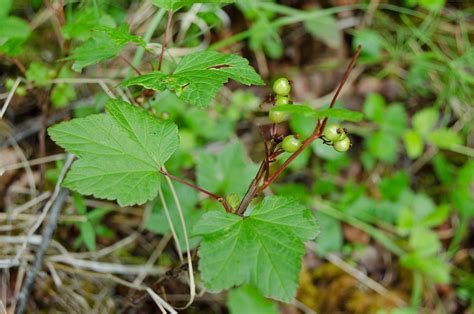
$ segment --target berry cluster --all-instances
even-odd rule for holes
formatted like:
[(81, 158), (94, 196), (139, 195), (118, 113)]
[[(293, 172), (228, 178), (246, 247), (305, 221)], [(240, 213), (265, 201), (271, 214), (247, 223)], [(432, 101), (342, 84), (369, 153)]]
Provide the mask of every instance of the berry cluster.
[[(275, 106), (287, 105), (291, 103), (289, 96), (291, 89), (291, 84), (287, 78), (279, 78), (274, 82), (273, 87), (273, 91), (276, 95), (275, 100)], [(287, 135), (281, 143), (281, 148), (285, 151), (291, 153), (297, 151), (301, 147), (302, 143), (297, 135)], [(270, 120), (274, 123), (280, 123), (287, 119), (288, 119), (288, 114), (280, 111), (276, 111), (272, 109), (269, 113)]]
[[(323, 136), (324, 136), (325, 143), (331, 143), (335, 150), (339, 152), (345, 152), (350, 148), (351, 144), (350, 139), (347, 137), (346, 130), (338, 125), (335, 124), (326, 126)], [(291, 89), (291, 84), (287, 78), (278, 78), (273, 85), (273, 91), (276, 95), (275, 100), (275, 106), (291, 104), (289, 96)], [(301, 147), (302, 143), (298, 136), (299, 135), (287, 135), (281, 143), (281, 147), (284, 151), (292, 153), (297, 151)], [(289, 114), (271, 109), (269, 113), (270, 120), (274, 123), (280, 123), (287, 119)]]
[(346, 133), (346, 130), (340, 126), (335, 124), (331, 124), (333, 125), (328, 125), (325, 127), (323, 135), (325, 140), (332, 142), (332, 145), (336, 151), (340, 152), (344, 152), (348, 150), (350, 148), (351, 144), (350, 140)]

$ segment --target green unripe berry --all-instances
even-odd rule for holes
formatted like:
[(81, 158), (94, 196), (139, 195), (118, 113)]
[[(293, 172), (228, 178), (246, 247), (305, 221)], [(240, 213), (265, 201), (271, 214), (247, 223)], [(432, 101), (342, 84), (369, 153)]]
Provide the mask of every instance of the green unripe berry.
[(334, 149), (339, 152), (345, 152), (350, 148), (351, 144), (350, 139), (346, 136), (345, 138), (339, 141), (334, 142), (333, 145)]
[(166, 112), (162, 112), (160, 115), (160, 119), (163, 120), (168, 120), (170, 118), (170, 114), (169, 113), (165, 111)]
[(276, 106), (285, 105), (289, 104), (290, 102), (289, 97), (285, 96), (277, 95), (275, 103)]
[(347, 137), (345, 132), (343, 128), (338, 125), (334, 124), (333, 124), (326, 126), (323, 134), (326, 139), (333, 142), (341, 141)]
[(289, 80), (286, 78), (280, 78), (276, 80), (273, 85), (273, 90), (277, 95), (288, 96), (291, 90), (291, 86)]
[(53, 79), (54, 78), (57, 76), (57, 71), (53, 69), (50, 69), (48, 72), (48, 74), (49, 78)]
[(271, 111), (270, 109), (269, 116), (270, 120), (274, 123), (279, 123), (287, 119), (288, 117), (289, 116), (285, 113), (280, 111), (277, 111), (272, 109)]
[(226, 196), (226, 202), (233, 208), (237, 208), (239, 206), (240, 202), (240, 198), (236, 193), (232, 192)]
[(287, 135), (283, 140), (281, 144), (281, 147), (287, 152), (291, 153), (295, 152), (300, 148), (302, 144), (300, 140), (294, 135)]
[(20, 86), (16, 89), (15, 93), (19, 96), (23, 96), (22, 97), (26, 95), (26, 88), (24, 86)]
[(15, 80), (10, 78), (7, 78), (5, 82), (6, 87), (9, 92), (13, 87), (15, 83)]

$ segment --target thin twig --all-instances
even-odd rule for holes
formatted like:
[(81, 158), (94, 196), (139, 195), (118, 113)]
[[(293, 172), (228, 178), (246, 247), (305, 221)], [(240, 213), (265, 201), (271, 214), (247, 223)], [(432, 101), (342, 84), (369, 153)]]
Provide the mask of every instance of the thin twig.
[(69, 193), (68, 189), (62, 188), (60, 189), (58, 196), (53, 204), (50, 212), (48, 221), (45, 227), (42, 237), (43, 240), (37, 250), (32, 268), (27, 273), (24, 284), (18, 296), (17, 307), (17, 314), (23, 314), (26, 308), (27, 301), (33, 285), (35, 278), (41, 267), (43, 262), (43, 258), (47, 249), (48, 249), (50, 243), (54, 232), (56, 228), (60, 210), (65, 202)]
[(19, 85), (21, 81), (21, 78), (18, 77), (15, 82), (9, 93), (7, 98), (1, 110), (0, 111), (0, 119), (2, 119), (13, 97), (15, 93), (15, 92)]
[[(61, 186), (60, 186), (64, 178), (67, 171), (71, 165), (74, 159), (74, 155), (68, 153), (68, 158), (59, 176), (56, 184), (50, 199), (45, 205), (40, 215), (33, 225), (29, 229), (27, 235), (27, 239), (31, 238), (43, 222), (52, 206), (56, 204), (56, 200), (59, 195), (60, 191), (62, 190)], [(17, 253), (15, 257), (11, 262), (11, 265), (14, 266), (19, 264), (19, 260), (22, 255), (26, 249), (28, 241), (25, 241), (20, 248)]]
[(217, 195), (211, 192), (197, 186), (187, 181), (173, 175), (169, 173), (165, 170), (162, 168), (158, 171), (162, 174), (169, 178), (179, 182), (188, 186), (192, 188), (209, 196), (218, 201), (223, 205), (227, 212), (232, 212), (232, 210), (230, 206), (227, 202), (225, 198)]
[(120, 55), (120, 58), (135, 71), (138, 75), (142, 75), (142, 73), (126, 58), (122, 55)]
[(356, 268), (347, 263), (334, 253), (329, 253), (326, 258), (333, 264), (340, 268), (363, 284), (377, 293), (395, 302), (398, 306), (402, 307), (406, 306), (406, 302), (404, 300), (393, 294), (383, 286)]
[(169, 10), (168, 15), (168, 19), (167, 23), (163, 36), (163, 41), (160, 55), (159, 60), (159, 62), (157, 70), (160, 71), (161, 69), (164, 54), (167, 44), (168, 40), (168, 36), (171, 26), (172, 19), (173, 15), (173, 10)]

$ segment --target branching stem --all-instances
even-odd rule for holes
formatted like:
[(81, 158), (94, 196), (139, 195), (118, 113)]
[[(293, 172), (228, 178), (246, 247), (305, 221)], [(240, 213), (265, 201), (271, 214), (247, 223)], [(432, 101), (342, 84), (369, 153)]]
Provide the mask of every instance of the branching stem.
[(227, 212), (232, 212), (232, 209), (224, 197), (219, 196), (196, 185), (180, 178), (173, 175), (169, 173), (162, 168), (161, 167), (160, 172), (160, 173), (166, 176), (171, 179), (186, 185), (200, 192), (201, 192), (218, 201), (223, 205)]
[[(268, 175), (270, 161), (281, 153), (277, 149), (275, 152), (275, 145), (272, 145), (272, 149), (266, 149), (266, 154), (265, 158), (262, 162), (261, 166), (254, 179), (251, 183), (247, 192), (235, 214), (243, 215), (254, 196), (264, 191), (270, 184), (274, 182), (279, 175), (287, 168), (292, 161), (298, 157), (301, 152), (305, 149), (315, 140), (321, 137), (324, 131), (328, 118), (326, 117), (319, 120), (312, 134), (305, 140), (303, 142), (300, 148), (295, 152), (270, 176), (260, 185), (262, 174)], [(352, 59), (345, 72), (343, 77), (338, 86), (330, 104), (329, 108), (333, 108), (336, 101), (353, 68), (360, 53), (362, 47), (359, 45)], [(274, 143), (273, 138), (271, 143)]]

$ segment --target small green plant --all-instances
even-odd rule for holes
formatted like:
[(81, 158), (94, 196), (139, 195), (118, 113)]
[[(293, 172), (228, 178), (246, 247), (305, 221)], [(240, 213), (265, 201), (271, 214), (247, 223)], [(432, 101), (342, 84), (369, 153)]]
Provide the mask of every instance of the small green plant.
[[(48, 133), (57, 144), (78, 157), (65, 179), (64, 186), (85, 195), (117, 201), (120, 206), (143, 204), (156, 198), (159, 193), (163, 202), (161, 177), (166, 176), (206, 195), (222, 204), (224, 210), (214, 209), (197, 215), (191, 234), (202, 239), (198, 250), (200, 276), (209, 290), (217, 291), (246, 283), (257, 287), (264, 296), (290, 303), (296, 292), (301, 260), (304, 250), (304, 242), (317, 237), (318, 229), (310, 211), (292, 198), (272, 196), (261, 199), (257, 197), (275, 180), (301, 152), (317, 139), (323, 139), (323, 144), (328, 144), (323, 136), (328, 118), (334, 117), (344, 120), (358, 120), (362, 116), (358, 113), (343, 109), (331, 109), (356, 60), (360, 47), (347, 70), (329, 107), (323, 110), (315, 110), (304, 105), (292, 104), (290, 100), (291, 82), (285, 78), (279, 78), (273, 85), (275, 107), (270, 112), (270, 137), (264, 140), (265, 156), (258, 169), (250, 168), (253, 179), (246, 183), (242, 179), (242, 172), (235, 174), (236, 183), (212, 176), (221, 166), (219, 162), (222, 157), (222, 168), (228, 178), (229, 167), (235, 167), (235, 153), (223, 151), (233, 160), (227, 164), (225, 155), (212, 162), (213, 158), (198, 163), (198, 185), (176, 177), (165, 168), (165, 164), (176, 152), (179, 146), (179, 131), (168, 112), (158, 112), (135, 106), (122, 100), (110, 99), (105, 108), (106, 112), (64, 122), (49, 128)], [(170, 93), (185, 105), (205, 109), (224, 84), (230, 79), (249, 85), (264, 85), (263, 81), (245, 59), (239, 56), (211, 51), (201, 51), (185, 55), (171, 72), (162, 71), (163, 53), (155, 71), (123, 80), (120, 86), (137, 88), (138, 97), (146, 97), (151, 93)], [(79, 71), (85, 67), (115, 57), (129, 43), (146, 48), (145, 41), (138, 36), (129, 34), (127, 24), (115, 29), (104, 26), (97, 28), (83, 44), (75, 48), (68, 60), (74, 61), (72, 69)], [(312, 115), (318, 124), (310, 136), (302, 140), (296, 135), (282, 135), (277, 132), (277, 124), (283, 122), (288, 115)], [(88, 222), (80, 223), (81, 237), (89, 249), (94, 249), (93, 222), (88, 218)], [(169, 11), (170, 20), (174, 11), (181, 6), (195, 1), (173, 3), (154, 1)], [(276, 171), (271, 172), (271, 166), (283, 152), (293, 153)], [(344, 151), (349, 149), (346, 140), (333, 139), (336, 151)], [(146, 228), (163, 231), (152, 224), (145, 224)], [(165, 216), (154, 216), (156, 220)], [(83, 212), (84, 208), (75, 206)]]

